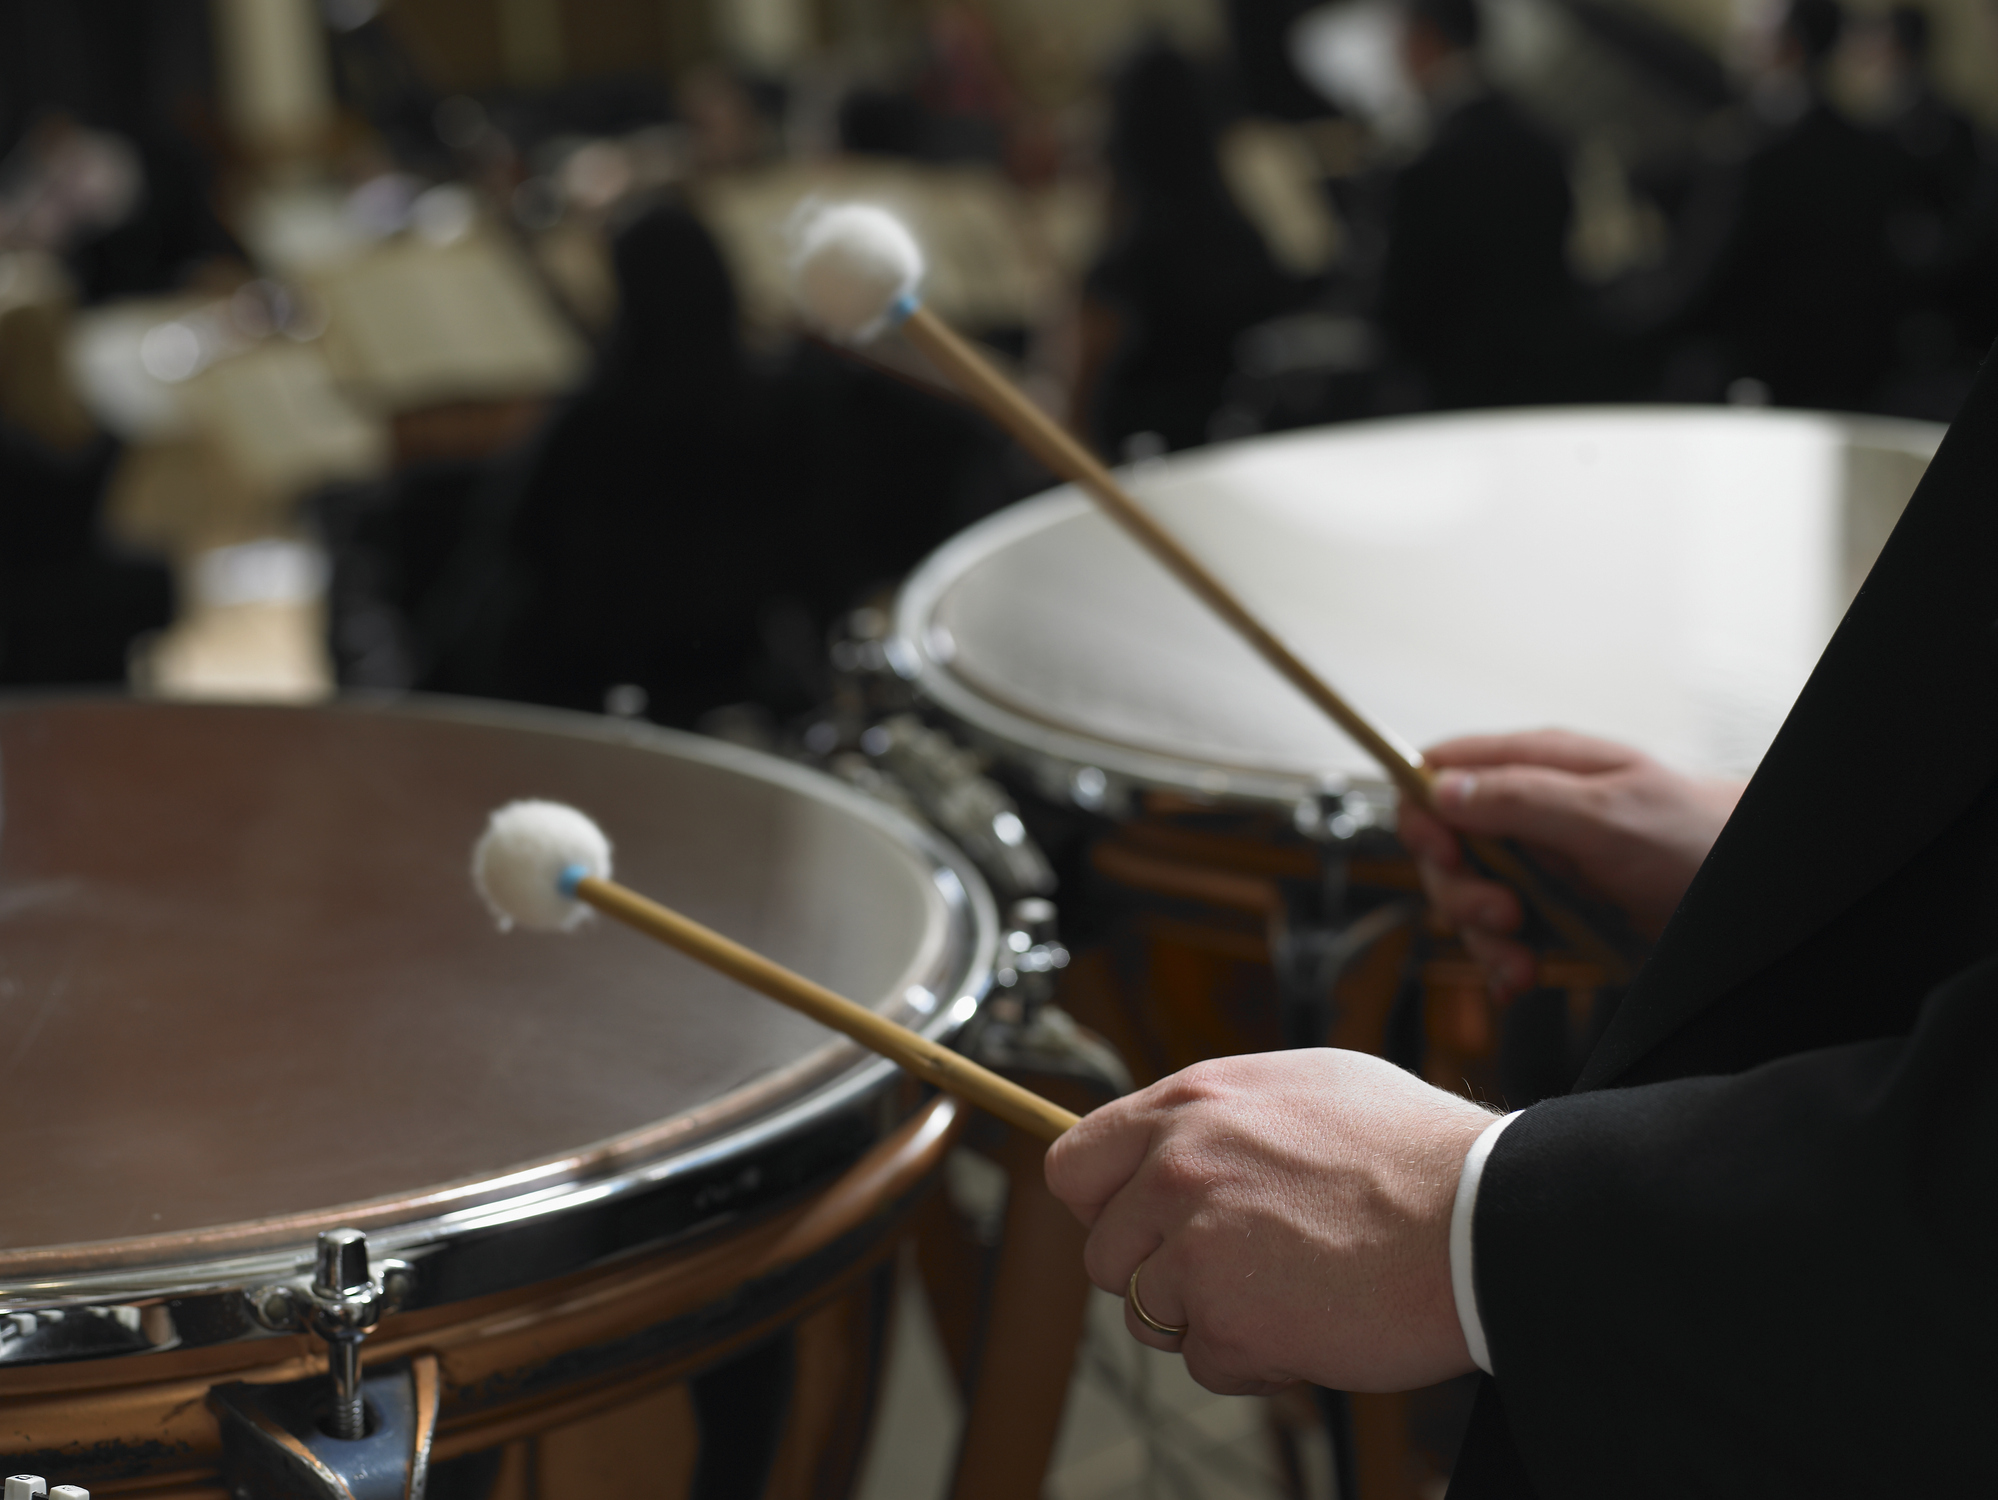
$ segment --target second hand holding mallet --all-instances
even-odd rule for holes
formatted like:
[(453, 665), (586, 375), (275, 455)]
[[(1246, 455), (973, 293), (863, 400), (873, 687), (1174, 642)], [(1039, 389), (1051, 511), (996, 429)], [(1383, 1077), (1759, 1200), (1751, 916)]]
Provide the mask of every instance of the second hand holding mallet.
[[(797, 223), (793, 269), (798, 299), (809, 320), (842, 343), (865, 343), (895, 327), (982, 410), (1052, 472), (1080, 486), (1138, 542), (1383, 768), (1403, 796), (1434, 813), (1433, 775), (1417, 750), (1361, 714), (1271, 632), (1225, 584), (1149, 513), (1087, 448), (921, 302), (917, 294), (924, 266), (920, 248), (900, 221), (879, 208), (850, 204), (808, 207)], [(1627, 982), (1634, 969), (1627, 940), (1612, 939), (1560, 896), (1525, 856), (1500, 840), (1464, 835), (1472, 860), (1519, 892), (1549, 930), (1598, 965), (1613, 984)]]
[(725, 975), (840, 1032), (920, 1078), (1041, 1139), (1052, 1142), (1078, 1121), (1078, 1116), (944, 1046), (897, 1023), (610, 879), (610, 845), (597, 825), (573, 807), (543, 801), (521, 801), (496, 811), (473, 853), (473, 883), (504, 926), (572, 932), (593, 908), (653, 937)]

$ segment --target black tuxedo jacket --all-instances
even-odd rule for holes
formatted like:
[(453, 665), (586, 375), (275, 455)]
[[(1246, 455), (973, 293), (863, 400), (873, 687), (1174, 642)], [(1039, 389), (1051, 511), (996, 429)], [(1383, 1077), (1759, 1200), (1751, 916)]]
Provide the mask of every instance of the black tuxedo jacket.
[(1497, 1379), (1485, 1382), (1450, 1492), (1454, 1500), (1496, 1497), (1961, 1495), (1998, 1493), (1998, 1023), (1998, 361), (1989, 362), (1877, 564), (1572, 1094), (1531, 1108), (1502, 1135), (1486, 1166), (1475, 1222), (1477, 1292)]

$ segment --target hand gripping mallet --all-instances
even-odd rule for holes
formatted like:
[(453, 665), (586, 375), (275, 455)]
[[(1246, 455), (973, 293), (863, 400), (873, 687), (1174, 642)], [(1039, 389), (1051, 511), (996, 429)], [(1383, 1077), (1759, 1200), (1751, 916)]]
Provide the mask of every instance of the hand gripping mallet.
[[(1227, 586), (1135, 500), (1094, 455), (920, 301), (918, 291), (924, 268), (922, 252), (904, 225), (885, 210), (860, 204), (806, 205), (794, 224), (793, 282), (801, 310), (814, 326), (838, 341), (859, 345), (897, 328), (952, 382), (1052, 472), (1080, 486), (1124, 529), (1378, 763), (1405, 797), (1434, 813), (1433, 774), (1413, 747), (1360, 713), (1270, 631)], [(1522, 852), (1504, 841), (1466, 835), (1464, 841), (1475, 863), (1519, 892), (1547, 929), (1598, 965), (1612, 983), (1627, 983), (1634, 970), (1629, 938), (1606, 936), (1590, 920)]]

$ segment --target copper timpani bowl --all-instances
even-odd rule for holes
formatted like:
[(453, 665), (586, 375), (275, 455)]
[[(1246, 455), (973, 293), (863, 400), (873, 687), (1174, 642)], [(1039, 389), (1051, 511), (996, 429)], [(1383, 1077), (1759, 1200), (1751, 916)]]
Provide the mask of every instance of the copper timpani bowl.
[(601, 922), (573, 937), (499, 933), (469, 886), (468, 853), (489, 809), (521, 795), (573, 802), (605, 826), (622, 880), (931, 1036), (948, 1036), (973, 1013), (988, 984), (997, 932), (990, 896), (961, 856), (896, 814), (815, 773), (710, 740), (574, 715), (441, 701), (311, 708), (190, 706), (47, 698), (0, 702), (0, 1046), (12, 1088), (0, 1128), (0, 1389), (7, 1462), (67, 1482), (201, 1488), (214, 1484), (219, 1440), (203, 1391), (223, 1381), (288, 1379), (326, 1366), (315, 1339), (262, 1327), (253, 1300), (273, 1285), (304, 1286), (319, 1231), (354, 1225), (398, 1271), (399, 1308), (364, 1345), (369, 1360), (424, 1353), (442, 1362), (438, 1454), (448, 1457), (611, 1400), (607, 1393), (687, 1370), (810, 1305), (870, 1257), (949, 1141), (954, 1111), (945, 1101), (917, 1113), (889, 1064), (635, 934)]

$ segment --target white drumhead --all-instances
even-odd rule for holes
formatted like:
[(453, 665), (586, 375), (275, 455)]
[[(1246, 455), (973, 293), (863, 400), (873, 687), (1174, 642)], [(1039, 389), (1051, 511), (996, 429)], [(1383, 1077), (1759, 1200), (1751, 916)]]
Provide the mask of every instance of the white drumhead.
[[(1748, 772), (1764, 752), (1941, 439), (1935, 424), (1712, 408), (1604, 408), (1502, 412), (1350, 424), (1222, 446), (1156, 462), (1130, 476), (1134, 491), (1339, 691), (1376, 722), (1418, 746), (1458, 734), (1557, 725), (1633, 743), (1686, 770)], [(1090, 766), (1127, 781), (1218, 796), (1296, 798), (1331, 776), (1377, 785), (1385, 779), (1362, 753), (1081, 496), (1067, 487), (1011, 507), (957, 537), (925, 562), (902, 591), (893, 656), (977, 737), (1057, 778)]]

